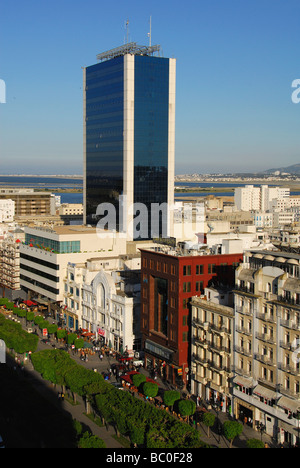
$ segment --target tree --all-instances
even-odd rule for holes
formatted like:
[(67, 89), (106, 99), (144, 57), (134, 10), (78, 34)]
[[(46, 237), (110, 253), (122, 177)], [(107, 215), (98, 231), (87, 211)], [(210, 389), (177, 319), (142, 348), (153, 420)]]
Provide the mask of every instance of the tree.
[(65, 329), (58, 329), (56, 333), (57, 339), (60, 340), (64, 339), (66, 337), (67, 333)]
[(146, 382), (146, 376), (143, 374), (139, 373), (137, 374), (133, 374), (132, 378), (133, 384), (134, 386), (138, 388), (142, 383)]
[(39, 325), (40, 323), (44, 321), (44, 317), (40, 315), (37, 315), (34, 319), (34, 323), (35, 325)]
[(156, 383), (150, 382), (145, 382), (143, 385), (143, 391), (144, 395), (148, 397), (153, 398), (158, 395), (158, 386)]
[(145, 435), (145, 429), (140, 423), (139, 425), (137, 421), (131, 422), (130, 420), (127, 422), (129, 431), (129, 436), (131, 441), (134, 445), (136, 447), (143, 444), (144, 443)]
[(83, 348), (84, 344), (84, 339), (82, 338), (78, 338), (76, 339), (75, 339), (74, 343), (75, 349), (79, 349)]
[(180, 400), (178, 403), (178, 411), (183, 417), (190, 416), (194, 414), (196, 409), (196, 405), (194, 401), (192, 400)]
[(264, 448), (264, 444), (261, 440), (253, 438), (252, 439), (248, 439), (246, 443), (247, 444), (247, 448)]
[(98, 437), (90, 434), (87, 430), (79, 440), (78, 444), (78, 448), (106, 448), (106, 445), (104, 441)]
[(243, 428), (242, 424), (237, 421), (225, 421), (223, 425), (223, 429), (225, 437), (230, 441), (230, 448), (232, 448), (233, 441), (235, 437), (241, 434), (243, 430)]
[(26, 318), (26, 320), (31, 322), (35, 320), (34, 319), (35, 315), (33, 311), (27, 311)]
[(67, 344), (71, 345), (74, 344), (75, 339), (77, 339), (77, 334), (75, 333), (69, 333), (67, 336)]
[(164, 393), (163, 397), (163, 401), (165, 405), (169, 407), (173, 407), (174, 403), (179, 400), (180, 400), (180, 392), (176, 390), (166, 390)]
[(47, 329), (48, 329), (48, 333), (51, 334), (51, 335), (56, 333), (57, 331), (57, 324), (48, 324)]
[(203, 414), (203, 418), (202, 420), (204, 424), (208, 429), (208, 437), (210, 437), (210, 427), (212, 427), (214, 425), (215, 421), (215, 415), (212, 413), (208, 412)]

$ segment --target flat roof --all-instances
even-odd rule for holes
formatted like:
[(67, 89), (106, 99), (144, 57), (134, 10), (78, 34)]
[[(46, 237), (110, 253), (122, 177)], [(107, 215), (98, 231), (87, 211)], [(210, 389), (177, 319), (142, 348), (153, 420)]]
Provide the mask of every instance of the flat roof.
[[(50, 234), (65, 235), (88, 234), (92, 234), (97, 232), (99, 230), (95, 227), (86, 226), (82, 225), (83, 226), (77, 225), (55, 225), (51, 228), (39, 226), (29, 227), (28, 228), (33, 231), (37, 231)], [(26, 226), (25, 226), (25, 231), (28, 227)]]

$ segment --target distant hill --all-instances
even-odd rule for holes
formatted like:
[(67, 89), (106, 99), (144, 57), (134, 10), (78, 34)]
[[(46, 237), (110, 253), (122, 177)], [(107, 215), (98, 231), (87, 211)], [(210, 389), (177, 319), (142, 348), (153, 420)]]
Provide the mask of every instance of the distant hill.
[(268, 174), (273, 173), (277, 171), (279, 171), (282, 173), (296, 174), (299, 175), (300, 173), (300, 164), (295, 164), (287, 167), (275, 168), (264, 171), (263, 173), (267, 173)]

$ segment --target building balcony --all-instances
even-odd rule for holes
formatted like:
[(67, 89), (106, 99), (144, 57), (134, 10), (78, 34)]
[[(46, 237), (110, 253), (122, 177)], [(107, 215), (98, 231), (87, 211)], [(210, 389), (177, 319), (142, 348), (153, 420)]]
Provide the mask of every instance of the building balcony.
[(295, 398), (299, 400), (300, 398), (300, 393), (292, 390), (293, 389), (287, 388), (281, 384), (279, 384), (279, 390), (282, 394), (290, 397)]
[(256, 318), (257, 318), (264, 321), (272, 323), (276, 323), (277, 321), (276, 317), (273, 316), (273, 315), (266, 313), (257, 312), (256, 314)]
[(272, 366), (276, 366), (277, 364), (277, 363), (274, 359), (274, 358), (269, 356), (258, 353), (255, 353), (254, 356), (256, 360), (262, 362), (264, 364)]
[(248, 307), (236, 306), (236, 312), (243, 315), (249, 316), (253, 316), (253, 311), (247, 308)]
[(205, 321), (204, 321), (201, 319), (194, 317), (192, 321), (194, 326), (196, 326), (204, 329), (207, 330), (211, 327), (210, 326), (209, 322)]
[(293, 366), (292, 366), (288, 364), (281, 363), (278, 365), (278, 369), (281, 371), (285, 373), (291, 374), (295, 376), (300, 376), (300, 369), (298, 365), (297, 364)]
[(240, 326), (237, 325), (236, 328), (236, 332), (242, 334), (249, 336), (252, 336), (252, 330), (249, 328), (247, 328)]
[(287, 341), (282, 341), (281, 339), (280, 343), (280, 347), (286, 350), (293, 351), (294, 351), (294, 347), (293, 342)]
[(205, 339), (201, 339), (200, 337), (194, 336), (193, 338), (195, 343), (199, 345), (203, 348), (207, 349), (209, 346), (209, 341)]
[(290, 306), (295, 306), (296, 308), (300, 308), (300, 305), (299, 298), (296, 299), (292, 297), (287, 297), (283, 295), (280, 295), (276, 297), (276, 302), (282, 303), (282, 304)]
[(261, 333), (257, 332), (255, 336), (258, 340), (272, 344), (276, 345), (276, 339), (272, 335), (265, 333)]
[(249, 357), (252, 357), (252, 350), (248, 348), (248, 349), (244, 347), (238, 346), (236, 345), (234, 348), (235, 352), (240, 353), (238, 354), (242, 354)]
[(221, 335), (221, 336), (230, 335), (231, 333), (231, 329), (222, 324), (218, 324), (212, 323), (210, 325), (211, 330)]
[(287, 320), (281, 319), (280, 321), (280, 325), (286, 328), (299, 331), (300, 327), (300, 322), (291, 320)]

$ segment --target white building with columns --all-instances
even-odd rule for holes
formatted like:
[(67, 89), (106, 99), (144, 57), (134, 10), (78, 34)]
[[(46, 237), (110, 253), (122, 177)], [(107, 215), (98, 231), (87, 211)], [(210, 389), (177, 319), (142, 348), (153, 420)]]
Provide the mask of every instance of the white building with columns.
[(75, 264), (69, 263), (65, 280), (64, 305), (64, 317), (66, 324), (75, 329), (85, 329), (94, 334), (94, 339), (118, 351), (129, 349), (140, 350), (141, 342), (139, 321), (140, 307), (140, 254), (104, 258), (91, 259), (84, 264)]

